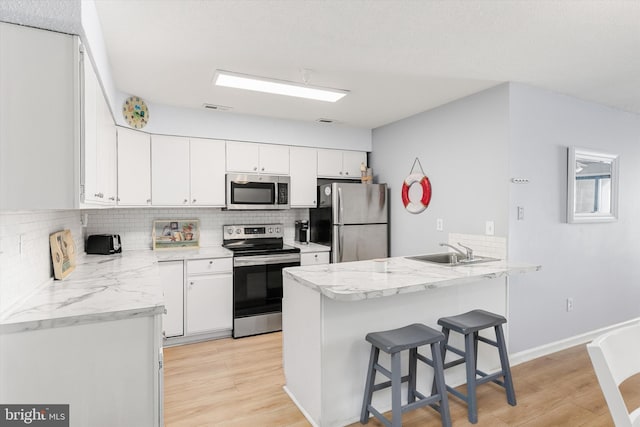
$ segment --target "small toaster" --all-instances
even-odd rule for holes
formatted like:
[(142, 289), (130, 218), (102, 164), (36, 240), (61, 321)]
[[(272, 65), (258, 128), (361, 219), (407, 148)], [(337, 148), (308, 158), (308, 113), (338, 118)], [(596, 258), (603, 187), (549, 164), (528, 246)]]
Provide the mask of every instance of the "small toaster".
[(121, 253), (122, 249), (120, 235), (101, 234), (99, 235), (90, 235), (87, 240), (85, 247), (86, 254), (98, 254), (107, 255), (117, 253)]

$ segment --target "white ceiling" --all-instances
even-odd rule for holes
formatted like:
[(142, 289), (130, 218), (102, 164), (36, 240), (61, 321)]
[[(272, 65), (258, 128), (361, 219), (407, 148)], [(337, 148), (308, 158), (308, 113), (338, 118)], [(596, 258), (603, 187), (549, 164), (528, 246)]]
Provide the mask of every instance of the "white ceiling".
[[(540, 1), (299, 0), (95, 0), (117, 90), (140, 96), (151, 102), (200, 109), (203, 103), (231, 106), (233, 112), (309, 121), (327, 117), (351, 126), (374, 128), (423, 111), (506, 81), (521, 82), (640, 114), (640, 1)], [(302, 69), (311, 69), (309, 84), (350, 90), (351, 94), (334, 104), (211, 86), (214, 71), (218, 69), (302, 82)]]

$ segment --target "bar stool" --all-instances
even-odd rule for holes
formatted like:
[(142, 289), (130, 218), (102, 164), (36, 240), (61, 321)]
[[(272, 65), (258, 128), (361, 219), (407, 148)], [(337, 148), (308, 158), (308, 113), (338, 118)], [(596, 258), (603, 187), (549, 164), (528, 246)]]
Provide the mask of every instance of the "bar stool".
[[(467, 395), (462, 393), (447, 385), (447, 390), (468, 404), (468, 420), (472, 423), (477, 423), (477, 406), (476, 389), (478, 385), (491, 381), (505, 388), (508, 403), (513, 406), (517, 405), (508, 358), (502, 326), (507, 320), (502, 316), (482, 310), (473, 310), (466, 313), (449, 317), (440, 318), (437, 323), (442, 326), (442, 331), (445, 337), (441, 347), (443, 362), (445, 358), (447, 349), (463, 357), (443, 364), (444, 370), (463, 363), (466, 363), (466, 373)], [(498, 348), (501, 366), (500, 372), (489, 374), (477, 369), (478, 340)], [(464, 335), (465, 351), (452, 347), (449, 343), (450, 330)], [(480, 336), (479, 331), (491, 327), (495, 328), (496, 341)], [(436, 390), (438, 385), (434, 383), (432, 389)]]
[[(366, 425), (370, 412), (387, 427), (400, 427), (402, 423), (402, 413), (410, 410), (429, 405), (436, 409), (440, 414), (443, 426), (447, 427), (451, 425), (446, 387), (444, 381), (440, 342), (445, 338), (441, 332), (422, 324), (413, 324), (397, 329), (370, 333), (366, 335), (366, 340), (372, 344), (360, 422)], [(432, 367), (434, 371), (434, 390), (430, 396), (426, 396), (416, 390), (417, 359)], [(373, 392), (392, 387), (392, 418), (391, 422), (371, 405)], [(409, 373), (404, 377), (401, 373), (401, 352), (405, 350), (409, 350)], [(391, 371), (387, 370), (378, 363), (380, 349), (391, 356)], [(407, 405), (401, 405), (401, 382), (408, 382)], [(418, 346), (431, 345), (432, 358), (430, 359), (418, 353)], [(380, 372), (391, 380), (379, 384), (375, 384), (376, 372)]]

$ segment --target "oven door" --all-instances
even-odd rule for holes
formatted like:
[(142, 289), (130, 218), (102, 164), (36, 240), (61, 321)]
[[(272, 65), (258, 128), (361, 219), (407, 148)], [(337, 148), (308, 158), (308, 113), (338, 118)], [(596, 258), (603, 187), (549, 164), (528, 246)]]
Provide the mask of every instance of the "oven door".
[(234, 338), (281, 330), (282, 295), (282, 269), (287, 267), (300, 266), (300, 253), (286, 254), (247, 256), (234, 256), (234, 268), (233, 273), (234, 291), (233, 301), (234, 309), (234, 325), (233, 334)]

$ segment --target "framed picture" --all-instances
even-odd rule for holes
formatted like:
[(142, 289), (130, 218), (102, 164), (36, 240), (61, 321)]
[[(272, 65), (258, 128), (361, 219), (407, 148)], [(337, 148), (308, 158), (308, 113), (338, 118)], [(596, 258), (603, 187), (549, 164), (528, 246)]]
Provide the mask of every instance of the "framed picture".
[(153, 235), (153, 249), (178, 249), (199, 248), (199, 220), (156, 220), (153, 223), (152, 237)]

